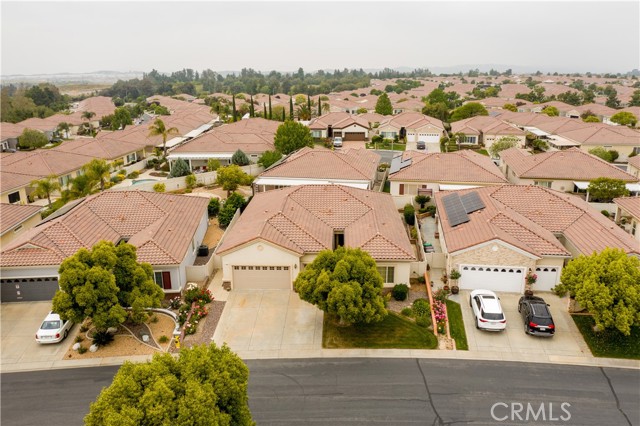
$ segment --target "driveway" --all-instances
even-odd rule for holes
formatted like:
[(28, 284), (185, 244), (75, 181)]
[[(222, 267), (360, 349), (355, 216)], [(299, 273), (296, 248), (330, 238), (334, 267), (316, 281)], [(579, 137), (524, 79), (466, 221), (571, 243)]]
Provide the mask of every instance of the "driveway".
[(522, 318), (517, 310), (520, 294), (510, 293), (499, 293), (500, 301), (507, 320), (507, 329), (503, 332), (489, 332), (476, 329), (472, 309), (469, 305), (469, 291), (461, 291), (457, 301), (454, 296), (450, 297), (461, 304), (464, 322), (470, 351), (485, 351), (527, 355), (525, 357), (530, 361), (535, 362), (535, 355), (558, 357), (593, 357), (581, 335), (567, 311), (567, 299), (561, 299), (552, 293), (540, 292), (535, 294), (543, 298), (548, 303), (556, 326), (556, 335), (552, 338), (537, 337), (524, 334)]
[(51, 301), (45, 302), (2, 303), (0, 310), (1, 334), (1, 349), (0, 366), (4, 370), (14, 364), (24, 364), (55, 360), (60, 360), (64, 355), (77, 329), (77, 324), (71, 331), (68, 338), (60, 343), (42, 345), (35, 342), (35, 335), (45, 317), (51, 309)]
[(271, 353), (274, 357), (281, 356), (287, 351), (309, 351), (321, 349), (323, 312), (312, 305), (301, 300), (296, 293), (288, 290), (233, 290), (228, 295), (223, 314), (217, 327), (213, 339), (219, 345), (225, 342), (234, 351), (244, 358), (250, 358), (254, 355), (267, 356)]

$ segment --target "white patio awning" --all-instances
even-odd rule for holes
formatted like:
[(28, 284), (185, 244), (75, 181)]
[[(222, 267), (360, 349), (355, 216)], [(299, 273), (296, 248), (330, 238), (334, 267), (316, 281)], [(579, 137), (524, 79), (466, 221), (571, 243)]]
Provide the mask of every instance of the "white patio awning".
[(187, 159), (198, 160), (213, 158), (218, 159), (231, 159), (234, 153), (176, 153), (174, 152), (166, 157), (170, 160), (174, 160), (180, 158), (187, 160)]
[(185, 138), (192, 138), (197, 136), (201, 134), (212, 127), (212, 124), (204, 124), (193, 130), (184, 135)]
[[(171, 148), (178, 145), (186, 140), (186, 138), (182, 137), (175, 137), (166, 142), (166, 149)], [(160, 143), (155, 147), (162, 148), (164, 144)]]
[(589, 183), (590, 182), (575, 181), (573, 182), (576, 187), (581, 190), (587, 190)]
[(466, 189), (477, 188), (480, 186), (476, 185), (458, 185), (440, 184), (439, 187), (440, 190), (443, 191), (459, 190)]
[(550, 133), (548, 133), (537, 128), (533, 127), (525, 127), (525, 131), (526, 130), (536, 135), (537, 136), (550, 136)]
[(276, 178), (258, 178), (253, 183), (257, 185), (289, 186), (306, 185), (323, 185), (334, 184), (363, 189), (368, 189), (368, 183), (364, 182), (350, 181), (352, 182), (339, 182), (321, 179), (314, 180), (312, 179), (298, 179)]
[(638, 193), (636, 192), (640, 192), (640, 183), (628, 183), (627, 185), (626, 183), (626, 188), (631, 192)]

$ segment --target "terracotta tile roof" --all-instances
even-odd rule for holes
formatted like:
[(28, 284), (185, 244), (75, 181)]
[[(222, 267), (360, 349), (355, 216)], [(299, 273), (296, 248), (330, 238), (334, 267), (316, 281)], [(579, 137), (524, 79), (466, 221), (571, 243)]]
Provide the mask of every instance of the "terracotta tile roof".
[(507, 182), (504, 176), (490, 158), (469, 150), (461, 150), (453, 153), (423, 153), (415, 151), (403, 153), (403, 159), (411, 158), (412, 164), (388, 176), (390, 181), (406, 181), (452, 183), (456, 182), (501, 184)]
[(595, 114), (600, 115), (607, 117), (611, 117), (618, 112), (618, 110), (605, 106), (607, 105), (602, 105), (594, 103), (582, 105), (580, 106), (576, 106), (572, 108), (580, 113), (583, 113), (587, 111), (591, 111)]
[(300, 255), (332, 248), (334, 231), (344, 231), (345, 245), (367, 249), (376, 260), (414, 260), (415, 256), (401, 219), (389, 194), (364, 190), (336, 185), (311, 185), (293, 187), (256, 194), (252, 201), (226, 236), (216, 253), (223, 254), (251, 241), (260, 240), (268, 241)]
[(380, 123), (380, 127), (385, 127), (390, 126), (399, 129), (403, 127), (409, 130), (417, 129), (428, 125), (432, 125), (440, 129), (444, 130), (444, 125), (440, 120), (423, 114), (419, 112), (410, 111), (406, 111), (396, 115), (392, 116)]
[(631, 146), (640, 146), (640, 133), (625, 126), (612, 126), (600, 123), (592, 123), (592, 126), (569, 131), (557, 132), (560, 136), (588, 146), (618, 145)]
[(7, 122), (0, 122), (0, 140), (4, 141), (4, 140), (12, 138), (16, 138), (21, 135), (26, 127), (20, 124), (16, 124)]
[(640, 169), (640, 155), (636, 155), (636, 156), (631, 157), (628, 159), (628, 163), (629, 165), (634, 167)]
[(509, 124), (498, 118), (487, 116), (477, 116), (451, 123), (451, 131), (455, 133), (459, 132), (467, 134), (481, 134), (502, 135), (506, 136), (511, 135), (522, 136), (526, 134), (525, 132), (514, 126)]
[(0, 258), (0, 263), (2, 267), (56, 265), (82, 247), (89, 248), (102, 239), (116, 243), (122, 238), (128, 238), (129, 242), (138, 248), (138, 260), (156, 265), (179, 264), (189, 249), (194, 235), (207, 208), (208, 200), (204, 198), (136, 191), (107, 191), (87, 198), (65, 214), (55, 218), (27, 231), (3, 249)]
[(360, 114), (359, 117), (367, 122), (372, 124), (375, 123), (379, 123), (384, 120), (386, 116), (373, 112), (367, 112), (369, 113)]
[(143, 147), (136, 143), (120, 140), (106, 136), (101, 138), (83, 138), (67, 141), (55, 148), (58, 151), (89, 156), (90, 157), (101, 158), (107, 160), (112, 160), (120, 158), (137, 151), (141, 150)]
[(0, 235), (4, 235), (8, 231), (12, 229), (39, 213), (42, 208), (41, 206), (29, 205), (10, 204), (0, 203)]
[(314, 119), (309, 123), (309, 128), (313, 130), (322, 130), (326, 129), (330, 126), (334, 129), (342, 129), (350, 126), (356, 124), (367, 129), (369, 128), (369, 122), (359, 116), (350, 114), (345, 112), (332, 112), (334, 113), (329, 113)]
[(561, 151), (549, 151), (544, 153), (533, 155), (527, 151), (516, 148), (511, 148), (501, 153), (501, 159), (519, 178), (538, 178), (568, 180), (587, 181), (601, 177), (620, 179), (627, 182), (636, 182), (638, 179), (607, 162), (583, 151), (578, 148), (572, 148)]
[(614, 199), (614, 203), (615, 203), (634, 217), (640, 220), (640, 197), (623, 197)]
[(561, 244), (556, 235), (562, 235), (574, 245), (580, 253), (587, 255), (608, 247), (618, 247), (629, 253), (640, 254), (640, 249), (635, 240), (604, 216), (578, 197), (535, 186), (504, 185), (457, 191), (461, 195), (470, 192), (476, 192), (485, 204), (485, 208), (469, 214), (470, 221), (454, 227), (450, 226), (446, 211), (441, 198), (450, 194), (446, 192), (436, 193), (435, 198), (443, 231), (443, 237), (450, 253), (498, 239), (502, 240), (538, 257), (547, 255), (571, 256), (570, 252)]
[(76, 110), (81, 112), (88, 111), (93, 112), (97, 115), (95, 117), (99, 118), (103, 116), (112, 114), (116, 107), (111, 98), (103, 96), (95, 96), (83, 100), (79, 102)]

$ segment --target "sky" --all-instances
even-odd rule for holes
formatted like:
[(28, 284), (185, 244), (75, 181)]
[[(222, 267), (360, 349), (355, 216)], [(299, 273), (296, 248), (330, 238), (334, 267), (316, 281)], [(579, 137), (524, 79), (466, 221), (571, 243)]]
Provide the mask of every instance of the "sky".
[(10, 2), (2, 0), (1, 5), (1, 75), (24, 74), (83, 73), (103, 70), (168, 72), (186, 68), (225, 71), (242, 69), (292, 71), (302, 67), (307, 71), (322, 69), (405, 67), (436, 69), (440, 67), (490, 65), (524, 67), (532, 70), (568, 72), (625, 72), (640, 67), (640, 1), (543, 2), (506, 1), (498, 2), (370, 2), (172, 2), (168, 1), (120, 2)]

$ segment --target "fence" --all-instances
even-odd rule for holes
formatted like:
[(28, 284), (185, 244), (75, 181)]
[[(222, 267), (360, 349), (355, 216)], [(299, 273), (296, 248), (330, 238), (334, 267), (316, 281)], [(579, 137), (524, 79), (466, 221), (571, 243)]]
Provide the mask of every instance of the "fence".
[(211, 277), (213, 271), (215, 266), (216, 260), (215, 261), (216, 255), (212, 253), (209, 259), (206, 264), (202, 265), (194, 265), (186, 266), (186, 277), (188, 282), (199, 282), (207, 280)]

